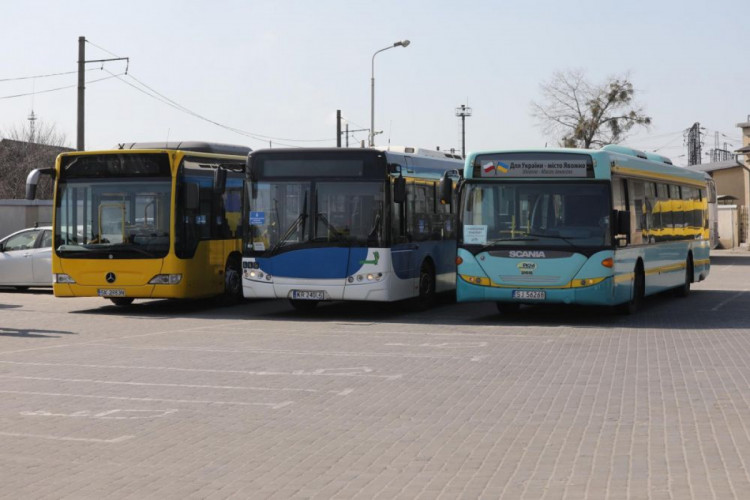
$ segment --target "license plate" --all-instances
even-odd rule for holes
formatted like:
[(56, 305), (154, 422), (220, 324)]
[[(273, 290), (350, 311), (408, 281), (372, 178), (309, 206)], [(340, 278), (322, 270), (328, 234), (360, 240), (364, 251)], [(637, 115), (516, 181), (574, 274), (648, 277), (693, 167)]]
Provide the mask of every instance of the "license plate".
[(546, 291), (522, 290), (514, 290), (512, 293), (512, 298), (516, 299), (531, 300), (546, 300)]
[(124, 289), (98, 289), (98, 296), (103, 297), (123, 297), (126, 295)]
[(324, 291), (319, 291), (297, 290), (292, 290), (292, 299), (299, 300), (325, 300), (325, 295)]

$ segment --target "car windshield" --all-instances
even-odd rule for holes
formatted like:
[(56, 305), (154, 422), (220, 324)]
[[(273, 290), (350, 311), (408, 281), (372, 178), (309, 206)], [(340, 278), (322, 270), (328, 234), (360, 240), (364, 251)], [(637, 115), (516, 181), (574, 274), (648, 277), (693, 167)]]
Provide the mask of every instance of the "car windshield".
[(382, 211), (385, 197), (383, 182), (307, 182), (261, 182), (248, 188), (250, 201), (249, 226), (247, 248), (254, 251), (273, 251), (292, 245), (296, 247), (309, 244), (327, 244), (339, 246), (381, 246), (383, 237)]
[(163, 257), (169, 252), (170, 236), (170, 205), (171, 183), (169, 178), (144, 178), (140, 179), (74, 180), (59, 183), (58, 201), (55, 230), (56, 251), (59, 255), (69, 257), (100, 258), (148, 258)]
[(608, 184), (601, 182), (573, 183), (564, 182), (527, 183), (523, 182), (505, 183), (475, 183), (467, 185), (463, 197), (462, 215), (463, 229), (461, 239), (463, 244), (487, 247), (503, 247), (519, 245), (531, 247), (597, 247), (609, 245), (611, 240), (609, 227), (610, 199)]

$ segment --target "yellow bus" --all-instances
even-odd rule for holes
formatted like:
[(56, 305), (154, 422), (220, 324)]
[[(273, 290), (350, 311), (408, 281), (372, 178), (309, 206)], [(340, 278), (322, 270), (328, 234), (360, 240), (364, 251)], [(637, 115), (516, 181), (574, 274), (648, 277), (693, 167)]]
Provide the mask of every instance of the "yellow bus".
[[(176, 143), (142, 143), (122, 144), (114, 150), (63, 153), (58, 157), (52, 174), (55, 178), (54, 196), (52, 273), (54, 295), (60, 297), (103, 297), (120, 306), (130, 305), (135, 298), (196, 298), (216, 296), (231, 304), (242, 298), (241, 267), (241, 206), (244, 169), (249, 147), (198, 142)], [(33, 197), (39, 172), (32, 172), (27, 179), (27, 197)]]

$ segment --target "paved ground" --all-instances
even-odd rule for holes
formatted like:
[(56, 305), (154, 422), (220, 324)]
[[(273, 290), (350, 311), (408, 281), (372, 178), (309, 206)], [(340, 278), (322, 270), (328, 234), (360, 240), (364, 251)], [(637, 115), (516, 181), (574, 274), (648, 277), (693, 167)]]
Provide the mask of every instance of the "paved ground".
[(685, 300), (666, 296), (650, 299), (642, 313), (627, 318), (597, 309), (530, 308), (518, 317), (500, 317), (492, 304), (448, 304), (425, 313), (407, 313), (376, 305), (336, 304), (322, 307), (313, 315), (297, 315), (283, 302), (258, 302), (220, 309), (200, 303), (143, 302), (126, 311), (99, 299), (56, 299), (47, 292), (0, 292), (0, 498), (350, 498), (667, 499), (750, 498), (750, 252), (716, 253), (712, 275)]

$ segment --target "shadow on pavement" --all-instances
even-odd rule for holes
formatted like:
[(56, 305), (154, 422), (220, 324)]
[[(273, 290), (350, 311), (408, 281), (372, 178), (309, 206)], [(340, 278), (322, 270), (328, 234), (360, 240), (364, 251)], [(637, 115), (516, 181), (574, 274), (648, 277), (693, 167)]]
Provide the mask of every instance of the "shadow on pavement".
[(74, 335), (75, 333), (67, 331), (47, 330), (24, 329), (20, 329), (0, 327), (0, 336), (30, 338), (58, 338), (62, 335)]
[(640, 312), (630, 316), (620, 315), (611, 308), (561, 305), (523, 306), (518, 314), (499, 314), (493, 302), (473, 303), (457, 303), (447, 300), (427, 311), (415, 311), (404, 303), (335, 302), (321, 304), (313, 311), (304, 313), (294, 310), (286, 300), (264, 300), (248, 301), (229, 307), (218, 307), (213, 300), (159, 300), (137, 301), (127, 307), (104, 305), (100, 308), (72, 311), (73, 314), (165, 319), (184, 318), (202, 318), (206, 319), (280, 321), (308, 323), (343, 322), (359, 324), (377, 323), (388, 324), (427, 324), (465, 326), (498, 325), (567, 327), (584, 328), (659, 328), (699, 330), (732, 329), (746, 329), (750, 322), (750, 292), (731, 290), (693, 290), (687, 298), (676, 298), (669, 292), (647, 297)]

